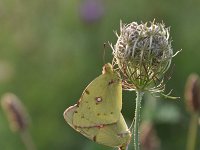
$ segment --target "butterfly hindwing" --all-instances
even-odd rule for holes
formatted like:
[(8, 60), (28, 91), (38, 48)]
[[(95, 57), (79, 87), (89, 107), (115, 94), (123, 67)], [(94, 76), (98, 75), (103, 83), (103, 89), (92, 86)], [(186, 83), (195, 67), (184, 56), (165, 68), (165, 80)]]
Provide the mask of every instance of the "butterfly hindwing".
[(106, 126), (100, 129), (100, 131), (97, 136), (96, 141), (101, 144), (112, 147), (121, 147), (123, 145), (127, 145), (129, 143), (131, 136), (130, 132), (122, 115), (123, 114), (120, 114), (120, 118), (116, 123), (109, 125)]
[(67, 109), (64, 113), (64, 117), (70, 126), (83, 135), (91, 140), (92, 140), (100, 144), (101, 144), (112, 147), (120, 147), (125, 146), (129, 143), (131, 135), (129, 131), (125, 121), (121, 113), (120, 112), (120, 117), (118, 121), (117, 122), (112, 124), (106, 125), (99, 127), (77, 127), (72, 124), (73, 120), (73, 116), (78, 108), (77, 105), (74, 105)]
[(73, 125), (73, 116), (77, 109), (78, 108), (77, 105), (73, 105), (75, 106), (70, 106), (69, 108), (65, 110), (64, 114), (63, 114), (66, 121), (70, 126), (78, 132), (85, 136), (86, 137), (92, 140), (93, 140), (93, 137), (95, 137), (98, 131), (98, 128), (81, 128)]
[(106, 66), (108, 70), (104, 69), (104, 73), (95, 79), (87, 86), (82, 95), (78, 103), (78, 107), (75, 114), (74, 113), (73, 121), (73, 125), (80, 127), (89, 127), (96, 126), (104, 124), (110, 124), (115, 123), (119, 119), (122, 106), (122, 88), (121, 81), (119, 78), (117, 73), (113, 71), (112, 66), (109, 64), (105, 64), (108, 65), (103, 67), (106, 68)]

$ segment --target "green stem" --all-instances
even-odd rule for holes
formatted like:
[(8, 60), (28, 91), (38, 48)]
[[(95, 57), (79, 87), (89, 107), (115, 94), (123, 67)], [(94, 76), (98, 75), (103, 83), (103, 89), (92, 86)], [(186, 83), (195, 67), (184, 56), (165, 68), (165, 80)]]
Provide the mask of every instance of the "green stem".
[(144, 93), (140, 91), (136, 91), (137, 94), (136, 101), (135, 117), (134, 128), (134, 149), (136, 150), (140, 150), (139, 137), (139, 129), (140, 119), (140, 115), (141, 103), (142, 97)]
[(187, 146), (187, 150), (195, 150), (196, 141), (198, 126), (198, 114), (196, 113), (194, 114), (192, 114), (191, 117), (189, 128), (188, 135)]

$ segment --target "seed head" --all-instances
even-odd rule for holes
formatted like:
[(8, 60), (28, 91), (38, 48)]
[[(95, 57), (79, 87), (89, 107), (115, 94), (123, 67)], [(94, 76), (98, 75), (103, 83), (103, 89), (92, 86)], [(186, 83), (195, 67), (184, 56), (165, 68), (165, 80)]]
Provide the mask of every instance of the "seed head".
[(2, 107), (5, 112), (7, 117), (8, 117), (8, 122), (9, 120), (11, 130), (15, 132), (18, 131), (23, 131), (27, 128), (28, 124), (28, 116), (27, 112), (26, 112), (24, 107), (20, 101), (17, 97), (17, 96), (11, 93), (7, 93), (2, 97), (1, 101)]
[(169, 40), (169, 28), (166, 28), (163, 23), (155, 23), (154, 21), (149, 23), (151, 24), (148, 27), (148, 23), (144, 23), (138, 24), (136, 21), (126, 25), (121, 23), (120, 28), (120, 35), (117, 35), (118, 39), (115, 46), (112, 48), (115, 62), (117, 63), (120, 69), (125, 80), (128, 83), (132, 84), (134, 89), (145, 90), (149, 90), (151, 83), (155, 83), (159, 81), (159, 84), (164, 74), (168, 69), (171, 63), (171, 60), (173, 56), (173, 51), (171, 45), (171, 40)]
[(191, 74), (188, 78), (185, 89), (185, 98), (187, 107), (190, 112), (199, 112), (200, 114), (200, 80), (198, 75), (196, 74)]

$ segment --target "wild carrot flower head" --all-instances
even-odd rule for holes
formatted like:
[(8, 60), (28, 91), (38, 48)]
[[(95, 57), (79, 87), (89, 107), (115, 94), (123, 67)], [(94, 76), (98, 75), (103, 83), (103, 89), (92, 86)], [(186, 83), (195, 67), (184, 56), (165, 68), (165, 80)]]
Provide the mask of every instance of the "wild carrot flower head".
[[(133, 22), (129, 24), (120, 24), (120, 35), (117, 35), (118, 39), (114, 47), (112, 47), (115, 62), (117, 63), (121, 71), (123, 77), (126, 82), (132, 85), (131, 89), (146, 90), (160, 88), (164, 87), (160, 83), (162, 82), (162, 78), (164, 74), (168, 69), (171, 63), (171, 60), (173, 56), (173, 51), (171, 45), (171, 41), (169, 37), (169, 28), (166, 28), (163, 23), (155, 23), (154, 21), (149, 23), (144, 23), (138, 24), (137, 22)], [(154, 83), (155, 87), (152, 87), (152, 83)]]

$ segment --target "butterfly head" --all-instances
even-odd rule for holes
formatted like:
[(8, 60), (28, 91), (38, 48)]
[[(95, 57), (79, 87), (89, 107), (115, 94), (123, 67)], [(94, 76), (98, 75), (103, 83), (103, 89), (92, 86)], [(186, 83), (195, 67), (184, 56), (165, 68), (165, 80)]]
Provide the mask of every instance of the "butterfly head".
[(113, 72), (113, 68), (111, 64), (109, 63), (105, 64), (103, 67), (102, 74), (108, 73), (112, 73)]

